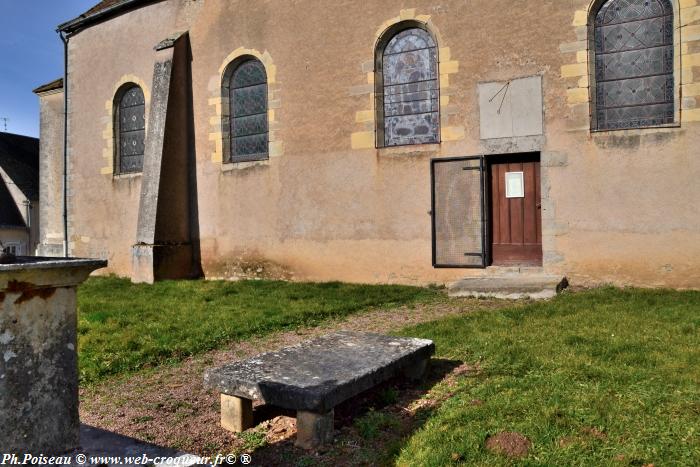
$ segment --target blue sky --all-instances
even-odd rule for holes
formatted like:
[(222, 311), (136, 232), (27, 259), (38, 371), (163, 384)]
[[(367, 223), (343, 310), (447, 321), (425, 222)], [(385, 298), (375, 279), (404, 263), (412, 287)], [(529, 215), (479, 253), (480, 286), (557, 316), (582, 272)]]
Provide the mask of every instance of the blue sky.
[[(0, 0), (0, 110), (0, 118), (8, 117), (7, 132), (33, 136), (38, 136), (39, 128), (38, 98), (31, 90), (63, 75), (63, 45), (55, 30), (57, 25), (78, 16), (100, 0)], [(4, 131), (4, 123), (0, 119), (0, 131)]]

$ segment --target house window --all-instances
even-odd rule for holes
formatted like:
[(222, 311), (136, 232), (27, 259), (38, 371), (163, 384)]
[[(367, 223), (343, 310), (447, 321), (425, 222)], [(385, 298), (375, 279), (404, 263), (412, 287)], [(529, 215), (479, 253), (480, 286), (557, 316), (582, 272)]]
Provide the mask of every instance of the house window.
[(145, 101), (142, 89), (133, 83), (125, 86), (117, 93), (115, 119), (115, 146), (116, 152), (115, 173), (135, 173), (143, 171), (143, 159), (145, 147)]
[(637, 128), (674, 123), (674, 79), (673, 12), (670, 0), (609, 0), (604, 2), (596, 14), (594, 24), (595, 76), (595, 107), (593, 128), (603, 130)]
[(23, 244), (21, 243), (7, 243), (4, 245), (6, 251), (12, 254), (19, 256), (24, 254), (23, 248)]
[(268, 159), (268, 106), (267, 75), (263, 64), (258, 59), (247, 57), (231, 64), (224, 76), (223, 93), (229, 109), (224, 116), (224, 133), (227, 158), (227, 162), (238, 162), (262, 160)]
[(439, 142), (439, 83), (437, 46), (433, 36), (419, 25), (401, 24), (398, 29), (390, 30), (378, 44), (376, 55), (376, 76), (375, 80), (377, 104), (377, 147), (435, 143)]

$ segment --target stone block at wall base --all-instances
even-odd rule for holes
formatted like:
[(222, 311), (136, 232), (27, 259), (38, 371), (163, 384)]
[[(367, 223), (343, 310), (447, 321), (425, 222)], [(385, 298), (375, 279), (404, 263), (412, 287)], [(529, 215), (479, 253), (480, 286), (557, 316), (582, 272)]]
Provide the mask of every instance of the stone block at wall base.
[(41, 243), (37, 245), (36, 255), (43, 257), (64, 257), (64, 251), (63, 244)]
[(133, 283), (146, 283), (151, 284), (158, 280), (179, 279), (188, 279), (194, 277), (192, 261), (193, 256), (192, 245), (188, 243), (178, 244), (154, 245), (139, 244), (132, 246), (132, 275), (131, 279)]

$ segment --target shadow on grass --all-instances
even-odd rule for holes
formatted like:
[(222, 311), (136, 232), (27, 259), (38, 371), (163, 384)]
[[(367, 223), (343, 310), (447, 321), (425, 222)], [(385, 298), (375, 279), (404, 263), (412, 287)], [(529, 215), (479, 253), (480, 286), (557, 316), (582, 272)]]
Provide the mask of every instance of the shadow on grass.
[(429, 371), (422, 382), (415, 382), (403, 377), (396, 377), (341, 403), (335, 407), (335, 436), (333, 444), (315, 452), (309, 452), (294, 446), (296, 429), (294, 419), (296, 412), (265, 405), (257, 406), (254, 411), (256, 437), (244, 434), (242, 438), (257, 438), (257, 442), (244, 444), (244, 451), (252, 453), (253, 465), (377, 465), (388, 464), (399, 452), (412, 433), (421, 428), (440, 405), (444, 399), (427, 399), (423, 397), (437, 384), (464, 364), (460, 360), (432, 359)]

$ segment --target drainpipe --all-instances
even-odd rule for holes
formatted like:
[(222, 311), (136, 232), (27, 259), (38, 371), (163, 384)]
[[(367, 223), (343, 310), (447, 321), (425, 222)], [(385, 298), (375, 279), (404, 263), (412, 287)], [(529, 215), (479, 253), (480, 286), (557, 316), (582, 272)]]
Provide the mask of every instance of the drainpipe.
[(33, 255), (35, 250), (33, 242), (33, 228), (31, 220), (31, 211), (32, 207), (31, 203), (27, 198), (23, 202), (25, 209), (26, 221), (25, 223), (27, 228), (28, 240), (27, 244), (26, 255), (29, 256)]
[(63, 82), (64, 104), (64, 127), (63, 150), (63, 232), (64, 236), (63, 243), (63, 249), (64, 257), (68, 257), (68, 198), (67, 194), (68, 190), (67, 184), (68, 184), (68, 131), (68, 46), (69, 38), (67, 34), (59, 30), (58, 33), (64, 45), (64, 73)]

